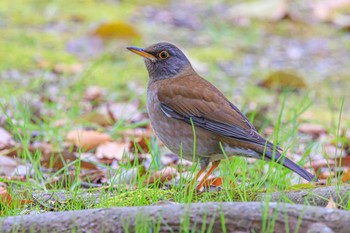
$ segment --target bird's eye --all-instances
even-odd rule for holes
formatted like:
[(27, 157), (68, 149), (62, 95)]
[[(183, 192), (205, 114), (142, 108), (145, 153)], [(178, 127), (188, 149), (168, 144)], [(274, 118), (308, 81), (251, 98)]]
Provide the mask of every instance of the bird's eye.
[(169, 56), (169, 53), (167, 51), (163, 51), (159, 53), (159, 57), (164, 60), (165, 58), (166, 60)]

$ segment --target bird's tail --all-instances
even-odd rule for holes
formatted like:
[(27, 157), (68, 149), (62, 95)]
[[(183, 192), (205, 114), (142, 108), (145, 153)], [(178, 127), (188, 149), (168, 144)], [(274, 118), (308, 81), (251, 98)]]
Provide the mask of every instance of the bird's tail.
[[(313, 181), (318, 182), (318, 179), (313, 175), (309, 172), (304, 169), (297, 164), (293, 162), (293, 161), (282, 155), (281, 154), (277, 149), (274, 157), (274, 161), (275, 161), (289, 169), (301, 176), (303, 178), (310, 182)], [(265, 153), (265, 157), (266, 157), (271, 160), (273, 159), (273, 155), (272, 151), (267, 151), (266, 149)]]

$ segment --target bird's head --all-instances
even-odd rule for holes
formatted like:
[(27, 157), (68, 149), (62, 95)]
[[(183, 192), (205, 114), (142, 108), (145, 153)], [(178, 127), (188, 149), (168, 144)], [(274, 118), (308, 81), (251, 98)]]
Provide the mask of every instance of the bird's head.
[(164, 42), (160, 42), (150, 46), (146, 48), (140, 48), (132, 46), (126, 48), (127, 49), (143, 57), (150, 77), (151, 81), (155, 81), (175, 77), (180, 74), (184, 71), (188, 69), (192, 69), (191, 65), (189, 61), (182, 51), (174, 45), (169, 43)]

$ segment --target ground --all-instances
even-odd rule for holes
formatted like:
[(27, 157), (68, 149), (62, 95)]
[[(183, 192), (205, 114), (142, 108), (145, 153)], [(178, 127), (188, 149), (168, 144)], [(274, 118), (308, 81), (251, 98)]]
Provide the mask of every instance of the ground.
[[(334, 9), (330, 5), (314, 4), (292, 1), (288, 4), (276, 0), (272, 7), (262, 1), (243, 3), (215, 0), (208, 3), (200, 0), (189, 3), (184, 1), (172, 2), (160, 0), (150, 4), (140, 0), (128, 1), (66, 1), (23, 0), (21, 4), (6, 0), (0, 3), (0, 110), (0, 134), (4, 139), (0, 141), (0, 186), (7, 196), (3, 200), (12, 200), (11, 204), (0, 199), (0, 216), (5, 216), (49, 211), (80, 209), (95, 207), (150, 205), (162, 201), (176, 202), (219, 201), (252, 201), (261, 192), (282, 191), (314, 187), (314, 185), (296, 185), (303, 182), (298, 176), (275, 164), (241, 158), (224, 160), (214, 176), (219, 178), (201, 195), (184, 193), (183, 187), (199, 167), (180, 159), (158, 143), (149, 126), (145, 104), (148, 75), (142, 60), (124, 48), (131, 45), (142, 47), (161, 41), (167, 41), (178, 45), (186, 54), (197, 72), (218, 87), (254, 124), (259, 132), (285, 149), (285, 155), (317, 174), (321, 181), (320, 185), (344, 185), (347, 181), (350, 149), (350, 91), (350, 40), (349, 25), (339, 25), (332, 16), (349, 8), (345, 5)], [(99, 199), (87, 203), (77, 198), (82, 193), (98, 193)], [(59, 195), (47, 198), (47, 194), (57, 192), (70, 194), (69, 199)], [(320, 8), (330, 15), (325, 19), (318, 15)]]

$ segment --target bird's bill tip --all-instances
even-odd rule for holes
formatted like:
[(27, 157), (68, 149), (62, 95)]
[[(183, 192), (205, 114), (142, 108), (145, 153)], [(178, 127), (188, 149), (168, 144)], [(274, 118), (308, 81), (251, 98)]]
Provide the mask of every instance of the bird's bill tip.
[(133, 46), (128, 46), (127, 49), (132, 52), (141, 56), (153, 62), (155, 62), (157, 60), (156, 57), (151, 54), (147, 52), (142, 48), (140, 48)]

